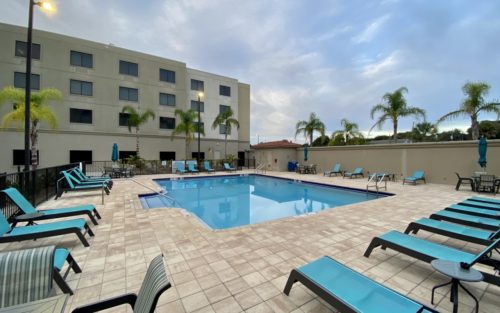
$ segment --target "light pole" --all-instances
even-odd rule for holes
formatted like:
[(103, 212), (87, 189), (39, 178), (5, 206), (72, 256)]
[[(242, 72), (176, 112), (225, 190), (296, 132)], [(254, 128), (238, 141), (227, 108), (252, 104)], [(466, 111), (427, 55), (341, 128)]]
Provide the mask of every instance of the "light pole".
[(200, 115), (201, 107), (201, 98), (203, 98), (203, 92), (199, 92), (198, 95), (198, 136), (198, 146), (197, 161), (197, 165), (199, 168), (200, 164), (200, 146), (201, 140), (200, 142), (201, 123), (201, 113)]
[(29, 171), (30, 165), (30, 118), (31, 78), (32, 44), (33, 16), (33, 7), (36, 5), (40, 7), (50, 11), (53, 9), (51, 4), (47, 2), (30, 0), (29, 3), (29, 12), (28, 31), (27, 35), (26, 58), (25, 88), (25, 119), (24, 142), (24, 155), (25, 159), (24, 166), (24, 171)]

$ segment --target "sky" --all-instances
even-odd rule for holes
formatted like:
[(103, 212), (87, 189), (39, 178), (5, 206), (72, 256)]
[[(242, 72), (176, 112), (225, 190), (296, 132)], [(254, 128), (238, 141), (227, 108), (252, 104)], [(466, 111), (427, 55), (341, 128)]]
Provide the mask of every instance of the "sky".
[[(464, 97), (461, 88), (466, 82), (487, 81), (492, 87), (486, 99), (492, 101), (500, 99), (500, 20), (500, 0), (378, 0), (147, 0), (50, 0), (57, 6), (57, 12), (49, 16), (37, 9), (34, 18), (34, 28), (104, 43), (184, 62), (189, 67), (235, 78), (251, 85), (251, 143), (284, 139), (304, 142), (303, 136), (294, 138), (296, 122), (307, 119), (314, 111), (326, 125), (327, 135), (341, 128), (340, 120), (344, 118), (356, 123), (366, 134), (374, 123), (370, 116), (371, 107), (382, 102), (382, 96), (403, 86), (408, 88), (407, 105), (425, 109), (428, 121), (434, 123), (440, 116), (458, 109)], [(1, 0), (0, 22), (27, 26), (28, 0)], [(439, 130), (470, 127), (470, 120), (464, 118), (441, 124)], [(410, 130), (415, 121), (412, 117), (400, 120), (400, 131)], [(392, 126), (388, 121), (380, 131), (375, 128), (371, 135), (390, 133)], [(495, 115), (480, 114), (479, 119), (496, 119)]]

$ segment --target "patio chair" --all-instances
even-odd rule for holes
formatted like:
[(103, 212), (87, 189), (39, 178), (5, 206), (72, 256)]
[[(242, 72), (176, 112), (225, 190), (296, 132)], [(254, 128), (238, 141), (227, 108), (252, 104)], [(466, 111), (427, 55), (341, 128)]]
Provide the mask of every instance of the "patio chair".
[(463, 213), (476, 216), (489, 218), (496, 219), (500, 219), (500, 211), (496, 210), (492, 210), (476, 208), (462, 205), (454, 204), (452, 204), (445, 208), (445, 210), (454, 211), (454, 212)]
[(330, 171), (326, 171), (324, 172), (324, 176), (327, 176), (327, 174), (330, 178), (333, 175), (337, 176), (338, 174), (342, 175), (341, 166), (339, 163), (336, 163), (331, 169)]
[(480, 175), (476, 191), (481, 192), (488, 192), (495, 193), (496, 188), (495, 183), (495, 176), (493, 175)]
[[(16, 189), (11, 187), (0, 191), (3, 193), (21, 210), (23, 214), (31, 214), (28, 220), (31, 224), (32, 221), (50, 219), (87, 214), (94, 225), (98, 225), (97, 219), (101, 219), (101, 217), (94, 205), (84, 205), (62, 208), (38, 210)], [(18, 223), (14, 218), (13, 227)]]
[(188, 170), (190, 173), (194, 173), (199, 174), (199, 171), (194, 167), (194, 163), (190, 162), (188, 162)]
[(452, 238), (483, 245), (490, 245), (500, 234), (500, 229), (496, 231), (489, 231), (468, 227), (457, 224), (444, 222), (433, 219), (426, 218), (422, 218), (409, 224), (404, 232), (406, 234), (410, 233), (415, 234), (420, 230), (424, 230), (429, 232), (438, 234)]
[[(62, 171), (63, 177), (58, 180), (56, 186), (56, 195), (55, 200), (62, 196), (63, 193), (71, 191), (94, 190), (100, 189), (106, 192), (107, 196), (111, 192), (105, 182), (101, 183), (77, 184), (79, 183), (73, 176), (69, 175), (66, 171)], [(65, 188), (62, 187), (62, 183), (65, 181), (67, 183), (67, 187)]]
[(403, 179), (403, 185), (406, 183), (408, 183), (416, 185), (418, 181), (422, 180), (425, 184), (426, 182), (425, 175), (424, 171), (414, 171), (414, 173), (410, 176), (407, 177)]
[(500, 200), (491, 198), (475, 196), (468, 199), (469, 201), (473, 201), (483, 203), (487, 203), (500, 205)]
[(284, 294), (289, 295), (293, 284), (298, 281), (315, 293), (321, 298), (341, 312), (347, 312), (351, 313), (360, 312), (368, 313), (373, 312), (438, 312), (414, 300), (391, 289), (363, 275), (327, 256), (323, 256), (318, 259), (300, 267), (292, 270), (290, 274), (284, 289)]
[[(428, 263), (436, 259), (441, 259), (455, 262), (461, 264), (462, 268), (471, 268), (474, 264), (479, 263), (492, 267), (494, 271), (500, 270), (500, 261), (495, 259), (491, 258), (491, 252), (496, 249), (500, 244), (500, 238), (494, 241), (478, 254), (474, 254), (443, 245), (396, 231), (389, 231), (383, 235), (373, 238), (364, 254), (365, 257), (369, 257), (373, 249), (380, 246), (384, 249), (389, 248), (409, 256)], [(484, 277), (484, 281), (495, 285), (500, 286), (500, 277), (488, 272), (481, 271)]]
[(132, 308), (134, 313), (153, 313), (156, 307), (159, 298), (162, 293), (171, 287), (171, 285), (167, 278), (163, 256), (164, 255), (159, 255), (152, 260), (146, 274), (138, 294), (130, 293), (82, 306), (77, 308), (72, 311), (74, 313), (80, 313), (95, 312), (108, 309), (114, 307), (125, 304), (129, 304)]
[(81, 171), (79, 167), (76, 167), (72, 169), (70, 173), (75, 175), (74, 176), (82, 182), (106, 182), (111, 190), (113, 183), (111, 177), (107, 176), (95, 177), (91, 177), (87, 176)]
[(469, 200), (465, 200), (457, 204), (461, 205), (478, 208), (493, 210), (499, 210), (500, 212), (500, 204), (494, 204), (490, 203), (473, 201)]
[(225, 170), (228, 171), (233, 172), (231, 171), (236, 171), (237, 169), (233, 167), (231, 167), (228, 163), (224, 163), (223, 165)]
[(457, 192), (462, 184), (471, 186), (472, 191), (475, 191), (475, 184), (473, 179), (469, 177), (462, 177), (458, 174), (460, 173), (455, 172), (456, 175), (458, 179), (455, 190), (456, 188)]
[(179, 165), (178, 163), (175, 171), (178, 174), (183, 174), (187, 173), (187, 169), (186, 171), (184, 163), (180, 163)]
[(453, 222), (453, 223), (465, 225), (473, 227), (495, 231), (500, 229), (500, 220), (496, 219), (481, 217), (476, 216), (452, 211), (444, 210), (431, 214), (430, 218), (436, 220), (440, 220)]
[(67, 173), (67, 175), (71, 177), (73, 182), (76, 184), (81, 185), (87, 185), (100, 184), (104, 184), (110, 189), (113, 184), (111, 180), (110, 179), (91, 181), (84, 181), (79, 178), (73, 168), (72, 170), (62, 171), (61, 170), (61, 174), (63, 172)]
[(211, 173), (215, 173), (215, 170), (213, 169), (208, 161), (204, 161), (204, 168), (206, 172)]
[(364, 177), (363, 170), (363, 168), (357, 167), (359, 168), (355, 168), (353, 172), (344, 172), (343, 174), (343, 178), (347, 177), (351, 178), (351, 179), (359, 176)]
[(32, 240), (74, 233), (80, 240), (84, 246), (88, 247), (90, 245), (84, 236), (88, 233), (90, 237), (95, 235), (94, 234), (86, 222), (83, 218), (54, 222), (36, 225), (26, 226), (11, 227), (3, 213), (0, 212), (0, 243), (21, 241), (28, 240)]

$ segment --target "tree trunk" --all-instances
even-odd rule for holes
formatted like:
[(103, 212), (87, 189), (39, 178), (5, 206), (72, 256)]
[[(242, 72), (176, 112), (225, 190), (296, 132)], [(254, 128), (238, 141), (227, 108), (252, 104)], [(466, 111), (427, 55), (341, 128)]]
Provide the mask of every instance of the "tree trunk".
[(310, 143), (311, 148), (313, 145), (313, 134), (311, 131), (310, 135), (310, 139), (309, 137)]
[(138, 159), (140, 157), (139, 150), (139, 127), (136, 127), (136, 153)]
[(36, 170), (37, 169), (38, 161), (37, 157), (38, 143), (38, 120), (33, 120), (32, 123), (30, 135), (31, 145), (31, 158), (32, 170)]
[(224, 159), (227, 159), (227, 129), (226, 127), (225, 136), (225, 152)]
[(395, 144), (397, 141), (397, 136), (398, 122), (396, 121), (394, 121), (393, 126), (393, 138)]
[(471, 131), (472, 139), (474, 140), (478, 140), (479, 138), (479, 125), (477, 119), (477, 115), (473, 114), (475, 115), (471, 115)]

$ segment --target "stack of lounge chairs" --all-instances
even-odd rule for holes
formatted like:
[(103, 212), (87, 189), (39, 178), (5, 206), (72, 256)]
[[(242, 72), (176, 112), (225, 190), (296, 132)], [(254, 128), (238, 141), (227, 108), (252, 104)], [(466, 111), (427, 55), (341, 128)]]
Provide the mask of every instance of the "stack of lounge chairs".
[(61, 171), (62, 177), (57, 181), (56, 188), (56, 195), (55, 199), (61, 197), (63, 193), (73, 191), (98, 190), (103, 190), (108, 196), (113, 185), (113, 181), (108, 177), (90, 178), (83, 175), (83, 173), (76, 169), (72, 169), (67, 171)]

